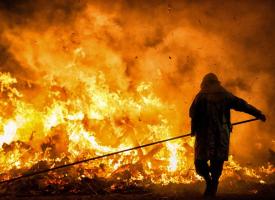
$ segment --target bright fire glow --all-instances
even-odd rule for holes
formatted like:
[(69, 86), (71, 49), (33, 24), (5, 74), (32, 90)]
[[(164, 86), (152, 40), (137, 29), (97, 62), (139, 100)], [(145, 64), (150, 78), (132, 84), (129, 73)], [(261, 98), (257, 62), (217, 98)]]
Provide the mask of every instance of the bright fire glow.
[[(150, 67), (156, 64), (169, 68), (170, 64), (163, 62), (161, 58), (158, 64), (150, 60), (151, 53), (159, 50), (150, 50), (140, 65), (146, 64), (148, 68), (144, 73), (155, 73), (154, 78), (145, 80), (131, 80), (127, 74), (129, 70), (118, 50), (110, 47), (102, 39), (107, 29), (111, 31), (118, 38), (123, 38), (121, 31), (112, 18), (112, 16), (104, 15), (99, 11), (90, 6), (76, 23), (61, 30), (58, 26), (47, 29), (43, 34), (30, 29), (20, 29), (20, 36), (13, 31), (4, 31), (3, 36), (10, 44), (9, 51), (22, 66), (29, 70), (33, 76), (26, 81), (22, 75), (15, 76), (9, 73), (0, 72), (0, 172), (0, 179), (8, 179), (28, 172), (73, 162), (164, 139), (182, 134), (183, 130), (182, 120), (178, 116), (186, 115), (176, 103), (161, 97), (160, 93), (170, 93), (169, 89), (160, 92), (154, 88), (158, 79), (165, 78), (161, 70), (152, 70)], [(194, 138), (183, 139), (149, 147), (72, 167), (70, 173), (77, 177), (100, 177), (122, 179), (117, 174), (124, 174), (129, 180), (145, 180), (154, 183), (166, 184), (171, 183), (188, 183), (201, 179), (195, 174), (193, 162), (193, 150)], [(263, 176), (274, 173), (274, 166), (270, 165), (257, 169), (242, 167), (231, 157), (223, 178), (234, 176), (236, 171), (245, 176), (256, 179), (263, 184), (267, 183)], [(173, 31), (164, 46), (174, 37), (186, 40), (185, 35), (190, 34), (188, 28), (183, 35), (181, 29)], [(202, 41), (206, 38), (196, 33), (193, 37), (197, 37), (198, 41)], [(170, 84), (178, 84), (167, 75)], [(168, 70), (167, 74), (178, 73)], [(108, 37), (108, 42), (112, 41), (113, 37)], [(139, 73), (131, 72), (139, 78)], [(75, 32), (70, 29), (74, 26)]]

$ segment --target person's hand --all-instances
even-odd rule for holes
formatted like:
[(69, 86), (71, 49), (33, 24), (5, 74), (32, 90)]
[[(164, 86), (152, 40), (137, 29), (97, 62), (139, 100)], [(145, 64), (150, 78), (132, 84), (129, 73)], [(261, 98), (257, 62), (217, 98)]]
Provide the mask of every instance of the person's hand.
[(266, 121), (266, 116), (264, 114), (260, 114), (258, 117), (258, 119), (259, 119), (264, 122)]

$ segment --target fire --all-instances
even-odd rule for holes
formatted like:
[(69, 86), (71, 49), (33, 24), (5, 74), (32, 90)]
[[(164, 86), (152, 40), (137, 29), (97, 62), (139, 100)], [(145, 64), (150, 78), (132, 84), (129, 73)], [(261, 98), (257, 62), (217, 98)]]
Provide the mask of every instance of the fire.
[[(3, 108), (13, 107), (14, 111), (8, 119), (3, 119), (3, 135), (1, 135), (2, 159), (1, 166), (4, 173), (9, 174), (10, 170), (21, 169), (29, 170), (31, 166), (42, 161), (46, 161), (51, 165), (60, 160), (67, 158), (69, 162), (104, 154), (131, 147), (136, 145), (161, 139), (171, 136), (171, 127), (173, 124), (170, 119), (166, 118), (164, 114), (174, 112), (174, 107), (163, 102), (151, 91), (152, 84), (141, 83), (136, 89), (135, 93), (112, 92), (104, 82), (104, 74), (100, 73), (99, 75), (84, 83), (80, 82), (82, 89), (81, 93), (86, 97), (76, 96), (72, 95), (74, 99), (67, 95), (65, 99), (59, 99), (62, 95), (63, 90), (55, 85), (51, 85), (48, 95), (51, 99), (51, 103), (47, 102), (44, 108), (37, 108), (33, 105), (25, 102), (24, 97), (16, 88), (16, 79), (12, 78), (10, 74), (3, 73), (1, 76), (2, 93), (16, 91), (17, 96), (10, 95), (4, 100), (12, 104), (3, 105)], [(142, 149), (137, 152), (130, 152), (103, 162), (107, 162), (108, 172), (103, 176), (108, 176), (121, 167), (129, 162), (142, 162), (147, 169), (151, 172), (156, 169), (155, 165), (159, 160), (162, 164), (156, 167), (168, 173), (177, 171), (179, 164), (178, 157), (180, 153), (180, 144), (172, 142), (164, 145), (146, 149)], [(92, 168), (97, 165), (89, 162), (88, 166)], [(27, 158), (24, 155), (27, 151), (31, 151)], [(22, 147), (19, 145), (27, 145), (29, 148)], [(151, 158), (155, 159), (153, 164)], [(185, 149), (181, 149), (183, 153)]]
[(8, 123), (4, 125), (4, 131), (3, 135), (1, 135), (0, 140), (0, 144), (2, 147), (3, 143), (5, 143), (10, 144), (14, 139), (16, 135), (17, 127), (17, 123), (12, 120), (8, 122), (6, 122)]
[[(175, 111), (175, 106), (164, 102), (154, 94), (151, 83), (142, 83), (137, 87), (135, 92), (130, 93), (118, 91), (111, 91), (105, 81), (105, 76), (102, 72), (86, 81), (78, 80), (82, 95), (70, 94), (67, 90), (52, 83), (47, 91), (50, 101), (45, 103), (46, 107), (40, 108), (25, 101), (24, 96), (16, 87), (18, 82), (9, 73), (1, 73), (0, 79), (2, 94), (8, 94), (1, 102), (2, 110), (13, 110), (9, 117), (2, 118), (2, 135), (0, 136), (1, 154), (0, 165), (3, 179), (11, 178), (14, 170), (23, 170), (17, 176), (32, 169), (32, 167), (46, 161), (48, 167), (58, 166), (62, 163), (70, 163), (79, 160), (97, 156), (173, 136), (176, 125), (170, 117)], [(193, 171), (193, 155), (192, 151), (193, 137), (188, 139), (171, 142), (110, 157), (110, 158), (92, 162), (77, 167), (85, 169), (79, 177), (91, 177), (95, 175), (107, 178), (124, 170), (130, 170), (132, 180), (142, 180), (148, 176), (153, 183), (166, 184), (170, 182), (180, 183), (184, 182), (188, 183), (200, 179)], [(265, 183), (260, 174), (274, 173), (274, 167), (263, 168), (259, 170), (242, 167), (231, 158), (225, 176), (233, 176), (235, 171), (243, 171), (244, 176), (259, 179), (260, 183)], [(128, 167), (130, 163), (143, 166), (140, 170), (135, 170)], [(96, 169), (100, 164), (101, 170), (94, 173), (87, 173)]]
[(177, 144), (167, 143), (167, 147), (170, 152), (169, 164), (168, 169), (170, 171), (176, 171), (178, 166), (177, 149), (178, 151), (179, 145)]
[[(66, 164), (171, 137), (182, 134), (182, 119), (178, 119), (181, 107), (174, 102), (163, 98), (165, 91), (159, 91), (154, 88), (159, 83), (158, 79), (165, 78), (163, 70), (158, 69), (153, 79), (140, 81), (132, 79), (127, 76), (127, 67), (119, 51), (108, 46), (102, 39), (106, 26), (118, 39), (123, 37), (120, 28), (112, 21), (113, 16), (105, 15), (90, 6), (79, 18), (78, 23), (73, 24), (74, 30), (66, 26), (61, 29), (57, 26), (49, 28), (42, 34), (36, 31), (27, 29), (20, 30), (20, 36), (16, 34), (16, 30), (3, 32), (5, 39), (10, 42), (10, 51), (16, 59), (33, 77), (27, 78), (9, 73), (0, 73), (0, 111), (0, 161), (1, 179), (5, 180), (29, 172)], [(152, 183), (166, 184), (171, 183), (188, 183), (201, 179), (194, 173), (193, 158), (193, 138), (186, 139), (166, 143), (113, 156), (72, 167), (70, 174), (76, 179), (98, 177), (137, 180), (146, 180)], [(274, 165), (254, 169), (241, 166), (231, 157), (223, 178), (235, 176), (235, 172), (248, 177), (253, 178), (264, 184), (266, 175), (274, 173)], [(147, 58), (156, 50), (151, 49), (142, 64), (147, 64), (149, 73), (150, 67), (157, 63)], [(54, 178), (48, 183), (60, 183), (64, 177), (62, 173), (53, 172)], [(173, 34), (177, 35), (181, 35), (181, 31), (177, 30)], [(195, 38), (205, 39), (196, 33)], [(162, 59), (157, 57), (159, 63)], [(119, 176), (124, 173), (124, 177)]]

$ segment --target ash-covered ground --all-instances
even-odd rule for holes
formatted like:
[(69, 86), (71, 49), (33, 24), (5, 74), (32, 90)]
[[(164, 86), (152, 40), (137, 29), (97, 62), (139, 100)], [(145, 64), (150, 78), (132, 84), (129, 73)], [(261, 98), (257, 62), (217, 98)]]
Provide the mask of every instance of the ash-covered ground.
[[(124, 182), (113, 182), (100, 179), (84, 179), (80, 182), (72, 182), (62, 189), (54, 184), (43, 190), (39, 190), (39, 186), (36, 184), (37, 179), (30, 179), (26, 180), (22, 180), (4, 185), (1, 185), (1, 199), (39, 199), (44, 200), (51, 199), (55, 199), (59, 200), (64, 199), (80, 199), (103, 200), (115, 199), (117, 200), (121, 199), (138, 200), (161, 199), (165, 200), (176, 199), (203, 199), (202, 194), (204, 190), (204, 182), (198, 181), (188, 184), (175, 184), (171, 183), (167, 185), (159, 185), (155, 184), (147, 185), (137, 185)], [(255, 180), (243, 179), (237, 176), (225, 178), (220, 182), (220, 185), (216, 199), (262, 199), (275, 199), (275, 192), (274, 188), (275, 184), (275, 175), (271, 174), (266, 181), (261, 180), (257, 181)], [(116, 184), (116, 187), (107, 187), (112, 184)]]
[[(136, 188), (131, 190), (119, 191), (111, 193), (99, 194), (95, 194), (93, 190), (84, 194), (61, 194), (41, 195), (43, 194), (36, 195), (10, 194), (6, 196), (2, 196), (1, 199), (39, 199), (44, 200), (51, 199), (55, 199), (59, 200), (64, 199), (81, 199), (102, 200), (106, 200), (113, 199), (118, 200), (122, 199), (137, 200), (162, 199), (162, 200), (179, 199), (202, 199), (202, 193), (204, 189), (204, 186), (202, 182), (191, 184), (170, 184), (166, 186), (162, 186), (158, 185), (153, 186), (149, 189)], [(275, 198), (275, 193), (274, 188), (275, 184), (266, 185), (243, 181), (238, 181), (233, 184), (229, 182), (222, 182), (219, 189), (216, 199), (231, 199), (260, 199), (258, 200), (270, 199), (270, 200)]]

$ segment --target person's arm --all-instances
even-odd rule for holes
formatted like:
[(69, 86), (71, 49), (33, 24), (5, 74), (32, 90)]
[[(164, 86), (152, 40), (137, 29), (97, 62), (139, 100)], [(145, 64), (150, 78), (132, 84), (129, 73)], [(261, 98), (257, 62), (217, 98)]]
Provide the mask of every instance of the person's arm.
[(267, 120), (266, 119), (265, 115), (259, 110), (253, 106), (249, 104), (244, 100), (231, 94), (231, 108), (237, 111), (245, 112), (246, 113), (256, 117), (263, 121)]

